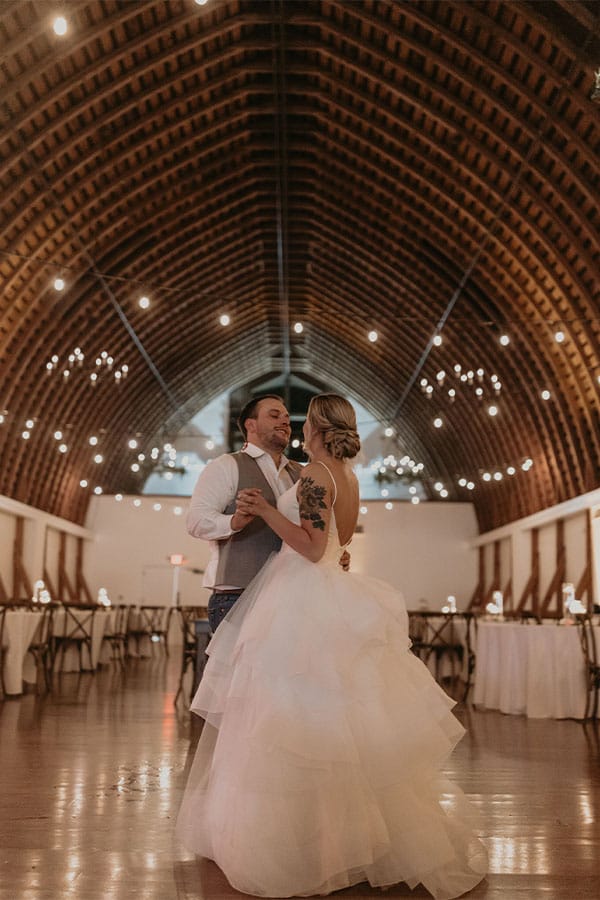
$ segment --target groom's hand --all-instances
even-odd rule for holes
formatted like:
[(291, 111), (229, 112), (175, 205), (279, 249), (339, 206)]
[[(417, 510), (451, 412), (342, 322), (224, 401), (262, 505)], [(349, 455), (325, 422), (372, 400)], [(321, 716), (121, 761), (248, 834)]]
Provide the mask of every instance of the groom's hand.
[(240, 531), (250, 523), (255, 518), (255, 514), (248, 509), (244, 502), (243, 492), (242, 490), (236, 499), (236, 508), (231, 520), (231, 527), (233, 531)]

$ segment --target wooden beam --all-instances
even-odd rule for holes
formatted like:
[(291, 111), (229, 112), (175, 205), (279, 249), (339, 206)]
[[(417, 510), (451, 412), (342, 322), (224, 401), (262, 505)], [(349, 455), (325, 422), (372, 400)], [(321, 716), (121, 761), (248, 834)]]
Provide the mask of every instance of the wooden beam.
[[(558, 519), (556, 522), (556, 562), (554, 574), (544, 596), (541, 606), (541, 616), (555, 615), (559, 619), (562, 615), (562, 586), (565, 580), (566, 574), (566, 547), (564, 537), (564, 519)], [(555, 608), (552, 610), (553, 602), (555, 600)]]

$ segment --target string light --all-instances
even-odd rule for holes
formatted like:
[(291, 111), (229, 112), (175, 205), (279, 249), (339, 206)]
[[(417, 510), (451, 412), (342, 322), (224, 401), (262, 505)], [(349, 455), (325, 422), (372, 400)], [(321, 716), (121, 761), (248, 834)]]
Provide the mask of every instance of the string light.
[(62, 16), (57, 16), (53, 22), (53, 30), (57, 36), (63, 36), (67, 33), (68, 27), (67, 20)]
[(293, 329), (296, 334), (300, 334), (304, 332), (304, 327), (302, 323), (300, 322), (296, 322), (293, 327)]
[(150, 306), (151, 301), (150, 300), (146, 295), (144, 295), (139, 298), (138, 303), (139, 307), (144, 310), (148, 309)]
[(375, 343), (378, 339), (378, 335), (377, 331), (373, 330), (368, 333), (368, 339), (371, 343)]
[(219, 318), (219, 323), (224, 327), (229, 325), (231, 321), (230, 316), (227, 314), (222, 314)]

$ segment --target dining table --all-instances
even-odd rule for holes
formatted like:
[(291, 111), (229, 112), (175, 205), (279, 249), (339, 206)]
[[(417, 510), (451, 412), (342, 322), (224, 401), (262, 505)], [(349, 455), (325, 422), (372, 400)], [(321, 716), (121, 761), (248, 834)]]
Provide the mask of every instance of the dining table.
[[(17, 696), (23, 694), (26, 684), (35, 684), (37, 676), (34, 657), (27, 652), (30, 645), (34, 640), (41, 620), (41, 608), (36, 609), (19, 607), (6, 612), (4, 631), (4, 683), (7, 696)], [(92, 651), (92, 670), (95, 670), (100, 662), (104, 635), (113, 625), (114, 610), (99, 607), (93, 622), (91, 645)], [(79, 658), (75, 648), (69, 648), (64, 655), (60, 654), (57, 663), (61, 672), (79, 671)], [(67, 614), (63, 608), (56, 608), (53, 613), (52, 630), (54, 635), (62, 635), (68, 627)], [(84, 617), (84, 613), (75, 610), (74, 615)]]
[[(498, 710), (506, 714), (523, 715), (530, 718), (581, 719), (585, 716), (587, 696), (586, 664), (581, 645), (579, 629), (572, 619), (544, 621), (539, 624), (480, 619), (477, 626), (476, 649), (476, 664), (473, 695), (473, 703), (477, 708)], [(600, 623), (592, 627), (598, 657), (600, 657)]]
[[(22, 607), (6, 610), (3, 640), (4, 647), (3, 662), (4, 687), (7, 695), (20, 695), (23, 691), (23, 674), (29, 646), (33, 639), (41, 621), (41, 614), (39, 610), (32, 610)], [(35, 683), (35, 666), (31, 660), (33, 671), (31, 681)]]

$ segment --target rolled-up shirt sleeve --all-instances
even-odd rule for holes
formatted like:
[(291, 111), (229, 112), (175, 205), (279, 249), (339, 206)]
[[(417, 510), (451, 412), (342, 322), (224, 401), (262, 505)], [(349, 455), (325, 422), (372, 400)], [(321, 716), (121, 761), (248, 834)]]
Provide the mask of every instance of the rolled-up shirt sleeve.
[(188, 533), (194, 537), (209, 540), (218, 540), (226, 538), (235, 533), (231, 526), (232, 515), (222, 512), (236, 495), (238, 479), (237, 464), (231, 455), (225, 454), (211, 461), (200, 474), (192, 495), (186, 521)]

